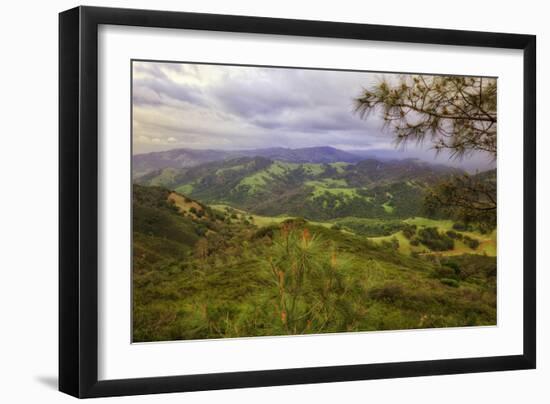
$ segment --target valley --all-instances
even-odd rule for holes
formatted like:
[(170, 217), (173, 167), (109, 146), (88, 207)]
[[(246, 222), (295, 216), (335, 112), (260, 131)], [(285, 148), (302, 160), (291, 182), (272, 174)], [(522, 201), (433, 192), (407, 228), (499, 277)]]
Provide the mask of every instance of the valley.
[[(193, 161), (177, 160), (184, 152), (171, 151), (171, 156), (134, 157), (134, 162), (142, 171), (134, 176), (133, 195), (133, 267), (134, 341), (217, 338), (312, 333), (490, 325), (496, 322), (496, 229), (491, 231), (426, 212), (424, 200), (431, 187), (453, 176), (466, 175), (462, 170), (412, 159), (398, 160), (365, 159), (328, 147), (296, 151), (276, 148), (246, 155), (212, 151), (196, 153)], [(492, 179), (495, 173), (485, 172), (482, 177)]]

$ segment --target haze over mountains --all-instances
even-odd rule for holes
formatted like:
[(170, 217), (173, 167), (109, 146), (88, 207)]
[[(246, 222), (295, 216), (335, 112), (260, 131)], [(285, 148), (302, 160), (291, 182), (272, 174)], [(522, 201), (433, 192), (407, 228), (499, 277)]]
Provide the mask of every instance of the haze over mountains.
[(274, 216), (284, 214), (305, 217), (312, 220), (323, 220), (346, 216), (402, 218), (420, 215), (426, 188), (452, 175), (461, 175), (465, 171), (452, 167), (428, 163), (417, 159), (387, 160), (370, 159), (330, 147), (312, 147), (296, 149), (276, 148), (236, 151), (202, 150), (181, 149), (134, 156), (134, 181), (141, 185), (165, 187), (209, 204), (227, 204), (259, 214)]
[[(328, 146), (319, 147), (293, 148), (275, 147), (246, 150), (191, 149), (187, 148), (174, 149), (165, 151), (133, 155), (133, 166), (134, 178), (152, 171), (168, 168), (183, 168), (194, 167), (208, 162), (228, 160), (240, 157), (261, 157), (273, 160), (291, 163), (318, 163), (322, 164), (339, 162), (356, 163), (362, 160), (373, 159), (381, 161), (394, 160), (411, 160), (400, 158), (399, 152), (384, 150), (368, 150), (346, 151)], [(444, 165), (429, 163), (431, 165)]]

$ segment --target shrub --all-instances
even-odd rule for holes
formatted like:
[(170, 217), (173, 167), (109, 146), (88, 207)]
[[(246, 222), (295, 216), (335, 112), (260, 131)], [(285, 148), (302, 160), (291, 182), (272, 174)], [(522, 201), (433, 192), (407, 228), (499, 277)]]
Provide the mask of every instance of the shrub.
[(427, 227), (419, 230), (418, 236), (421, 243), (425, 245), (429, 248), (434, 251), (443, 251), (450, 250), (454, 249), (454, 240), (446, 235), (441, 233), (434, 227)]
[(459, 275), (461, 271), (459, 264), (453, 261), (447, 261), (442, 264), (445, 266), (451, 268), (454, 272), (454, 274)]
[(382, 241), (381, 244), (382, 247), (388, 249), (396, 251), (398, 250), (400, 245), (398, 239), (394, 237), (392, 237), (389, 241), (385, 240)]
[(399, 299), (403, 297), (404, 293), (404, 289), (400, 284), (394, 283), (389, 283), (382, 286), (371, 289), (368, 294), (370, 298), (381, 301), (390, 302), (394, 302)]
[(390, 241), (393, 249), (396, 250), (398, 250), (400, 245), (399, 242), (399, 241), (396, 237), (392, 237)]
[(402, 231), (404, 236), (408, 239), (410, 239), (414, 236), (416, 235), (417, 226), (415, 225), (406, 225), (403, 229)]
[(472, 229), (471, 225), (465, 223), (459, 222), (455, 222), (452, 227), (454, 230), (461, 231), (471, 231)]
[(443, 278), (439, 280), (441, 281), (440, 282), (445, 285), (456, 288), (459, 286), (459, 282), (457, 280), (449, 278)]
[(435, 273), (435, 277), (441, 279), (454, 279), (455, 275), (456, 275), (454, 270), (453, 269), (446, 266), (444, 266), (436, 268)]
[(452, 230), (448, 230), (446, 233), (447, 236), (453, 239), (463, 240), (463, 235), (460, 233), (456, 232)]
[(372, 218), (344, 217), (346, 218), (338, 219), (337, 223), (334, 224), (350, 230), (359, 235), (371, 237), (389, 236), (409, 226), (400, 219), (383, 220)]
[(260, 239), (266, 237), (273, 239), (274, 235), (275, 226), (265, 226), (267, 227), (262, 227), (257, 230), (252, 237), (254, 239)]
[(470, 248), (472, 249), (476, 249), (478, 248), (480, 243), (478, 239), (472, 238), (468, 236), (465, 235), (463, 239), (464, 243)]
[(205, 235), (207, 231), (207, 228), (204, 226), (200, 225), (195, 227), (195, 233), (199, 236), (201, 237)]

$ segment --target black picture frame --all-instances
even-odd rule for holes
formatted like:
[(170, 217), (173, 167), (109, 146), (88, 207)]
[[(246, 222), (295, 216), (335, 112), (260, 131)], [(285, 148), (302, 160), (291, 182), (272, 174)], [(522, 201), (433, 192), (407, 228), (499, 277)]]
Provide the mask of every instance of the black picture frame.
[[(59, 14), (59, 20), (59, 312), (59, 391), (82, 398), (282, 385), (496, 371), (536, 368), (536, 170), (535, 165), (536, 136), (535, 129), (536, 111), (536, 36), (528, 35), (416, 28), (317, 21), (109, 8), (77, 7)], [(523, 51), (524, 69), (523, 86), (524, 196), (523, 327), (523, 355), (506, 356), (288, 369), (98, 381), (98, 92), (98, 28), (99, 24), (301, 36), (463, 46), (518, 49)]]

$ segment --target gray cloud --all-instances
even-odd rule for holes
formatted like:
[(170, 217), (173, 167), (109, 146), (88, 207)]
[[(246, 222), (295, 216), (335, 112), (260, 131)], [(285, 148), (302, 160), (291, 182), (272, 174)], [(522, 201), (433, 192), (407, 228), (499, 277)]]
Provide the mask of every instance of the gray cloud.
[[(374, 149), (397, 153), (391, 142), (391, 136), (383, 130), (383, 122), (375, 116), (363, 121), (353, 111), (353, 99), (362, 89), (379, 80), (380, 73), (330, 71), (299, 69), (267, 68), (148, 62), (133, 62), (133, 112), (134, 154), (182, 147), (228, 149), (244, 149), (279, 146), (290, 148), (328, 145), (348, 150), (359, 149), (363, 150)], [(429, 160), (434, 159), (434, 152), (426, 146), (410, 145), (406, 151), (401, 151), (402, 157), (417, 157)], [(443, 162), (449, 157), (439, 156), (436, 161)], [(455, 165), (466, 165), (466, 162), (454, 162)]]

